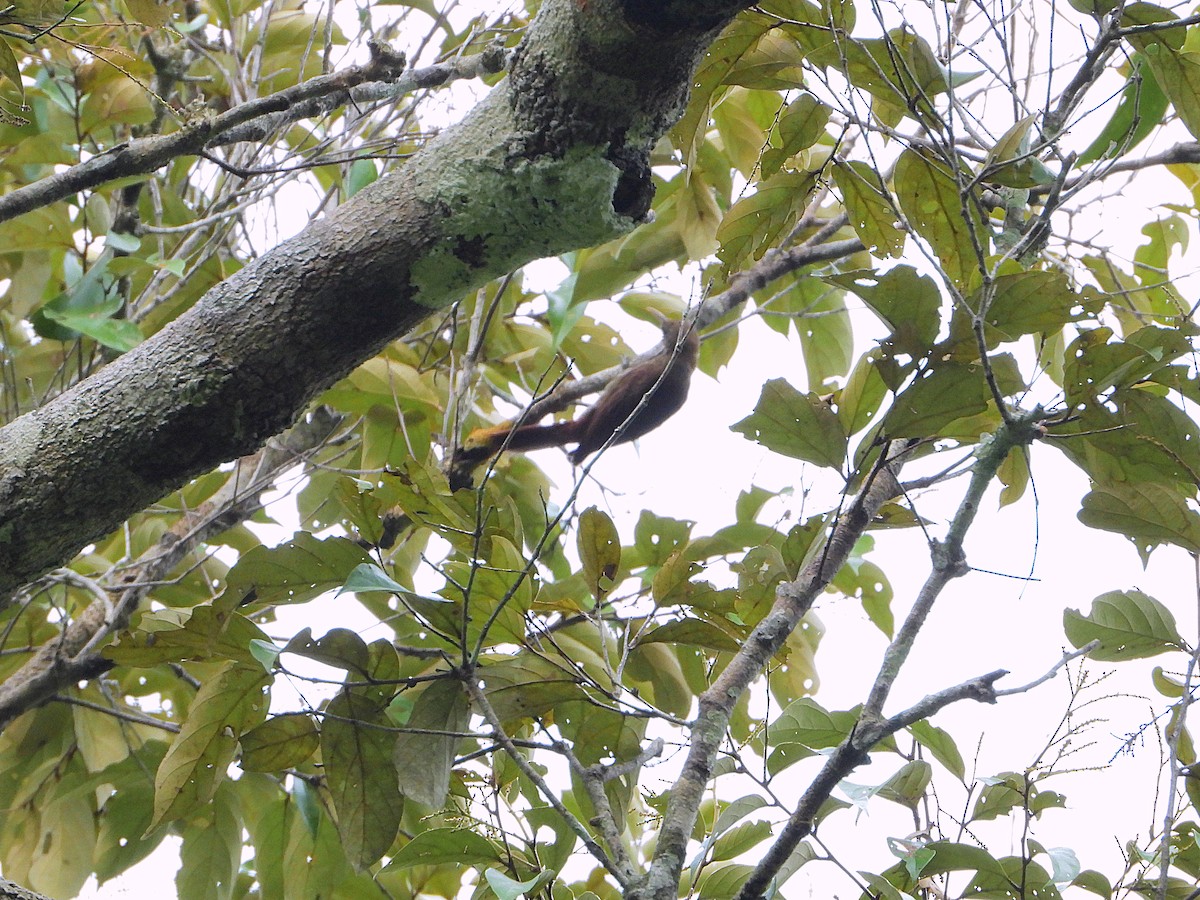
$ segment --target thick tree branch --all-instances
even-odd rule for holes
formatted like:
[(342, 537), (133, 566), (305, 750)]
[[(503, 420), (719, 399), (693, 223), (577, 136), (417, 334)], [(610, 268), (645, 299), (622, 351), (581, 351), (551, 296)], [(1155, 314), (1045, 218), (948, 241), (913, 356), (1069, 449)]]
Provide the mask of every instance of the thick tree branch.
[(0, 431), (0, 591), (10, 590), (65, 560), (142, 508), (223, 461), (251, 452), (294, 420), (314, 396), (436, 309), (530, 260), (600, 243), (629, 230), (646, 215), (651, 197), (649, 149), (682, 112), (694, 70), (717, 29), (745, 3), (704, 3), (690, 18), (683, 6), (668, 5), (679, 17), (673, 30), (660, 30), (657, 15), (616, 0), (547, 0), (530, 26), (505, 79), (458, 125), (444, 131), (395, 174), (370, 185), (343, 206), (218, 285), (176, 321), (81, 384)]
[(250, 457), (240, 461), (224, 486), (199, 508), (182, 516), (138, 561), (99, 583), (64, 569), (63, 580), (89, 590), (96, 599), (53, 640), (44, 645), (19, 670), (0, 683), (0, 732), (21, 713), (44, 703), (60, 691), (109, 669), (109, 664), (98, 652), (111, 635), (125, 626), (153, 585), (169, 575), (189, 553), (209, 538), (246, 520), (261, 507), (260, 497), (283, 471), (295, 465), (296, 460), (318, 447), (327, 439), (339, 420), (323, 409)]

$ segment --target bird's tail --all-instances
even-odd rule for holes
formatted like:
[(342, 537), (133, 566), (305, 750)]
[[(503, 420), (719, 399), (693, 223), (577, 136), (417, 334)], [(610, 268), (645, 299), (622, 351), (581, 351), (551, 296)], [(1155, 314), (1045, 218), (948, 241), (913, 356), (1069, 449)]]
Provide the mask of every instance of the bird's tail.
[(511, 422), (474, 431), (466, 438), (456, 457), (475, 462), (482, 461), (501, 449), (520, 452), (564, 445), (579, 440), (575, 435), (575, 420), (567, 420), (546, 425), (528, 424), (513, 428)]
[(520, 452), (559, 446), (578, 441), (576, 420), (566, 420), (546, 425), (528, 424), (513, 428), (512, 423), (505, 423), (471, 432), (454, 454), (450, 480), (453, 489), (469, 485), (471, 480), (470, 472), (477, 465), (503, 449)]

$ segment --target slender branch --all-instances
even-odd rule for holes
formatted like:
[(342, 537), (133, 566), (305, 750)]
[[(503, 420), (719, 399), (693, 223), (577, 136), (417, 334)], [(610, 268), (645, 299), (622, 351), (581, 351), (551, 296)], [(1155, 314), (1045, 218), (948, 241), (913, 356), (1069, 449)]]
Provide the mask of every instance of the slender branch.
[(692, 724), (690, 748), (683, 770), (672, 788), (660, 831), (655, 854), (647, 880), (627, 895), (630, 900), (674, 900), (692, 829), (735, 704), (793, 631), (849, 555), (854, 544), (886, 501), (900, 493), (896, 473), (908, 445), (902, 441), (886, 445), (877, 465), (846, 513), (837, 520), (827, 542), (826, 551), (811, 562), (795, 580), (778, 585), (774, 604), (713, 683), (699, 698), (699, 714)]
[(503, 747), (519, 770), (536, 786), (542, 796), (585, 845), (593, 856), (618, 882), (623, 889), (629, 885), (629, 873), (614, 863), (581, 821), (564, 806), (557, 793), (518, 751), (511, 738), (507, 734), (497, 714), (474, 678), (466, 677), (462, 681), (474, 706), (492, 728), (495, 740)]
[(184, 123), (178, 131), (125, 142), (67, 169), (33, 183), (15, 189), (0, 198), (0, 222), (11, 220), (25, 213), (118, 178), (149, 174), (181, 156), (194, 155), (206, 149), (243, 141), (259, 141), (291, 122), (324, 114), (349, 102), (366, 102), (395, 97), (419, 88), (435, 86), (466, 77), (476, 77), (483, 71), (500, 71), (506, 58), (503, 53), (487, 53), (462, 60), (405, 72), (405, 57), (383, 45), (372, 45), (372, 58), (367, 64), (317, 77), (265, 97), (254, 99), (210, 118), (200, 118)]
[(1013, 418), (1011, 423), (1000, 428), (980, 446), (970, 483), (949, 527), (944, 541), (931, 543), (932, 570), (900, 630), (885, 652), (882, 664), (863, 711), (864, 716), (879, 717), (897, 675), (910, 653), (916, 637), (932, 609), (933, 603), (950, 581), (969, 572), (962, 545), (981, 505), (984, 494), (1000, 466), (1014, 447), (1027, 444), (1040, 437), (1041, 432), (1037, 425), (1043, 415), (1040, 408)]
[(663, 739), (656, 739), (636, 757), (620, 765), (622, 773), (613, 773), (617, 766), (596, 765), (589, 767), (584, 767), (567, 744), (561, 744), (561, 751), (566, 757), (572, 770), (579, 778), (595, 810), (595, 815), (589, 822), (598, 829), (613, 855), (615, 864), (624, 871), (628, 882), (632, 882), (638, 875), (621, 840), (621, 826), (612, 810), (604, 786), (606, 782), (629, 772), (636, 771), (647, 759), (656, 757), (662, 753)]
[[(793, 248), (769, 250), (751, 267), (733, 277), (729, 288), (705, 300), (697, 318), (696, 327), (706, 327), (742, 304), (753, 294), (777, 279), (806, 266), (843, 259), (866, 249), (860, 240), (853, 238), (825, 244), (815, 243), (811, 240)], [(581, 398), (600, 391), (626, 368), (658, 353), (657, 346), (646, 353), (624, 363), (563, 384), (545, 397), (531, 404), (523, 414), (521, 421), (536, 421), (544, 416), (560, 411)], [(827, 238), (826, 230), (822, 229), (816, 237)]]
[(971, 481), (942, 542), (931, 542), (932, 569), (902, 627), (887, 648), (867, 701), (851, 734), (839, 745), (804, 794), (785, 827), (740, 890), (737, 900), (752, 900), (762, 895), (801, 841), (812, 831), (816, 814), (839, 781), (868, 759), (869, 752), (879, 741), (961, 699), (995, 702), (994, 682), (1007, 673), (999, 670), (937, 693), (893, 717), (885, 719), (881, 712), (899, 673), (937, 597), (951, 580), (969, 572), (962, 543), (981, 505), (983, 494), (1012, 449), (1040, 437), (1040, 408), (1013, 418), (980, 446)]
[(58, 695), (54, 699), (58, 702), (93, 710), (123, 721), (155, 728), (173, 733), (179, 733), (181, 726), (177, 723), (155, 718), (151, 716), (136, 713), (70, 696)]
[[(1183, 683), (1182, 695), (1175, 707), (1176, 713), (1168, 724), (1165, 733), (1168, 755), (1168, 769), (1169, 775), (1159, 851), (1159, 873), (1155, 894), (1156, 900), (1166, 900), (1169, 886), (1169, 871), (1172, 859), (1170, 847), (1177, 810), (1178, 787), (1185, 776), (1185, 768), (1180, 757), (1180, 742), (1186, 731), (1188, 710), (1195, 701), (1194, 690), (1197, 674), (1197, 665), (1200, 660), (1200, 648), (1190, 654)], [(1200, 597), (1200, 554), (1192, 553), (1194, 587)]]
[(996, 691), (996, 696), (1000, 697), (1029, 692), (1034, 688), (1054, 678), (1060, 670), (1073, 660), (1086, 655), (1099, 646), (1101, 642), (1097, 639), (1073, 651), (1064, 653), (1061, 659), (1054, 664), (1048, 671), (1038, 678), (1024, 685)]

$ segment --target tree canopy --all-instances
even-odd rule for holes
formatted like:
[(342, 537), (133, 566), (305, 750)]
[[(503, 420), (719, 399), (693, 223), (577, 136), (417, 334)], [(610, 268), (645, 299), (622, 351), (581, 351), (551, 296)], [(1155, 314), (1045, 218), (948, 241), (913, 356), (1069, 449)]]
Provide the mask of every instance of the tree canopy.
[[(1187, 714), (1196, 690), (1195, 611), (1136, 588), (1083, 545), (1075, 561), (1112, 579), (1095, 599), (1062, 596), (1061, 632), (1006, 650), (1046, 675), (1026, 684), (999, 668), (953, 682), (913, 648), (955, 586), (986, 578), (965, 548), (974, 528), (999, 527), (1036, 553), (1037, 480), (1068, 469), (1087, 479), (1076, 509), (1081, 525), (1128, 539), (1131, 560), (1182, 552), (1200, 564), (1200, 395), (1187, 252), (1200, 212), (1200, 15), (1154, 3), (886, 4), (873, 0), (555, 0), (508, 4), (270, 0), (18, 0), (0, 12), (0, 291), (0, 875), (50, 897), (122, 875), (167, 841), (179, 846), (179, 897), (750, 898), (818, 893), (870, 897), (1200, 897), (1200, 783)], [(782, 489), (705, 452), (706, 435), (661, 426), (642, 465), (677, 493), (738, 492), (715, 529), (621, 492), (634, 449), (608, 447), (572, 468), (554, 451), (504, 452), (464, 468), (460, 448), (482, 429), (565, 416), (620, 375), (661, 315), (685, 319), (701, 334), (697, 379), (721, 379), (761, 349), (760, 322), (786, 342), (795, 377), (767, 379), (728, 421), (703, 420), (788, 463)], [(1072, 814), (1058, 778), (1097, 729), (1096, 674), (1156, 657), (1146, 712), (1112, 727), (1128, 750), (1156, 741), (1162, 756), (1138, 821), (1106, 822), (1120, 850), (1095, 858), (1042, 840), (1042, 823)], [(1039, 693), (1057, 672), (1072, 685), (1062, 722), (1035, 756), (981, 772), (953, 711)], [(825, 627), (814, 606), (858, 609), (855, 668), (878, 673), (852, 704), (822, 703)], [(850, 839), (859, 813), (903, 809), (885, 865)], [(889, 571), (888, 548), (916, 535), (929, 553)], [(683, 478), (683, 454), (703, 460), (703, 484)], [(895, 700), (901, 675), (919, 683), (921, 700)], [(980, 633), (1002, 613), (980, 606)]]

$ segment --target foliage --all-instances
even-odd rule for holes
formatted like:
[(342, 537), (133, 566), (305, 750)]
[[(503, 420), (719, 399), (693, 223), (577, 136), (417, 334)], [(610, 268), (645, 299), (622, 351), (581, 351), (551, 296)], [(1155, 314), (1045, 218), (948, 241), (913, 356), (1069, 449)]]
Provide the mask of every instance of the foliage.
[[(885, 713), (884, 705), (942, 591), (971, 568), (963, 545), (990, 488), (1014, 505), (1047, 465), (1071, 466), (1087, 476), (1081, 523), (1126, 537), (1144, 562), (1166, 545), (1200, 559), (1197, 335), (1179, 270), (1200, 208), (1200, 80), (1196, 19), (1153, 4), (890, 5), (842, 0), (770, 0), (740, 13), (714, 40), (693, 78), (687, 110), (654, 149), (655, 213), (627, 237), (501, 278), (425, 322), (338, 382), (279, 445), (198, 478), (24, 589), (1, 611), (0, 867), (6, 877), (58, 898), (122, 874), (170, 838), (181, 846), (180, 897), (741, 897), (784, 894), (804, 877), (867, 897), (1191, 897), (1200, 875), (1200, 783), (1187, 713), (1196, 691), (1196, 652), (1167, 603), (1117, 582), (1082, 612), (1065, 599), (1062, 637), (1077, 649), (1043, 669), (1070, 667), (1071, 705), (1039, 755), (981, 775), (962, 736), (928, 718), (962, 700), (993, 702), (1021, 692), (996, 671), (948, 685), (934, 666), (918, 672), (924, 700)], [(176, 158), (157, 172), (76, 189), (0, 222), (4, 422), (15, 421), (164, 328), (307, 211), (315, 217), (417, 154), (445, 118), (441, 92), (381, 86), (369, 99), (280, 121), (270, 136)], [(21, 0), (0, 13), (0, 198), (147, 136), (180, 133), (213, 116), (363, 59), (368, 39), (395, 40), (450, 81), (456, 64), (519, 43), (529, 10), (466, 16), (452, 3), (339, 4), (333, 17), (295, 1), (119, 0), (80, 5)], [(630, 355), (634, 321), (699, 306), (704, 375), (718, 378), (755, 350), (748, 321), (761, 319), (803, 357), (805, 384), (772, 378), (724, 426), (789, 461), (790, 486), (772, 491), (714, 459), (706, 476), (742, 492), (715, 529), (597, 493), (590, 468), (618, 492), (622, 473), (601, 457), (567, 477), (553, 454), (499, 456), (477, 472), (477, 488), (451, 492), (443, 468), (463, 434), (502, 422), (558, 385), (610, 369)], [(1092, 860), (1037, 840), (1039, 822), (1068, 812), (1056, 781), (1090, 731), (1096, 665), (1157, 658), (1152, 721), (1122, 723), (1129, 744), (1162, 735), (1162, 796), (1151, 833), (1114, 821), (1125, 854)], [(881, 672), (856, 704), (829, 709), (819, 701), (818, 653), (826, 629), (810, 607), (828, 595), (866, 612), (861, 668)], [(813, 829), (842, 827), (886, 803), (906, 810), (912, 833), (890, 838), (891, 865), (831, 851)], [(899, 535), (920, 530), (931, 551), (923, 586), (898, 597), (880, 551)], [(90, 678), (55, 685), (52, 702), (20, 702), (20, 687), (50, 671), (59, 652), (91, 661)], [(142, 583), (150, 594), (125, 623), (112, 614), (116, 597)], [(570, 3), (579, 15), (613, 15), (620, 4)], [(481, 70), (459, 106), (503, 76)], [(1118, 203), (1137, 220), (1103, 221), (1095, 210)], [(273, 484), (287, 494), (264, 512), (261, 494)], [(364, 634), (349, 627), (354, 607), (372, 619)], [(847, 777), (873, 759), (872, 784)], [(296, 528), (282, 540), (268, 513)]]

